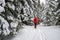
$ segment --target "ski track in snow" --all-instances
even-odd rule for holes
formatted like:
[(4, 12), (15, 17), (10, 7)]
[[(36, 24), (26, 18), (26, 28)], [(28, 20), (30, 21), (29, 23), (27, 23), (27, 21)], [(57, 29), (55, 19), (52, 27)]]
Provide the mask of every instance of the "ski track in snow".
[(59, 33), (60, 35), (60, 28), (56, 28), (48, 27), (42, 27), (38, 26), (37, 29), (33, 29), (35, 28), (32, 26), (24, 26), (24, 29), (20, 30), (19, 33), (11, 40), (60, 40), (59, 36), (60, 37)]

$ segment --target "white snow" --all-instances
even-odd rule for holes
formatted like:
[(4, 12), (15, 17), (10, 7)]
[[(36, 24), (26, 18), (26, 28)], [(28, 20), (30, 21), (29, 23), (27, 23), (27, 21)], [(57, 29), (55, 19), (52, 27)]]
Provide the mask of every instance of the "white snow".
[(11, 22), (10, 25), (11, 23), (11, 28), (14, 28), (12, 27), (16, 28), (18, 24), (18, 22)]
[(0, 12), (4, 12), (6, 10), (4, 8), (5, 4), (5, 0), (0, 0)]
[(15, 8), (14, 4), (8, 3), (8, 5), (11, 9), (15, 10)]
[(14, 20), (13, 16), (8, 16), (7, 18), (10, 20)]
[(39, 25), (38, 24), (37, 29), (33, 29), (35, 28), (32, 26), (24, 26), (24, 29), (20, 30), (19, 33), (11, 40), (60, 40), (60, 28), (55, 27), (51, 26), (53, 27), (47, 26), (49, 27), (45, 26), (41, 26)]
[(40, 4), (43, 4), (41, 3), (46, 4), (46, 0), (40, 0)]
[(4, 8), (5, 5), (5, 0), (0, 0), (0, 5), (1, 3)]
[(2, 17), (0, 15), (0, 19), (3, 25), (3, 28), (7, 28), (6, 27), (8, 28), (9, 26), (8, 22)]
[(0, 12), (6, 11), (3, 9), (5, 8), (0, 6)]
[[(3, 24), (3, 34), (5, 35), (7, 35), (11, 32), (8, 30), (9, 26), (8, 22), (2, 17), (0, 15), (1, 24)], [(1, 31), (1, 30), (0, 29), (0, 31)]]
[(25, 21), (29, 20), (28, 16), (27, 18), (26, 16), (23, 21)]

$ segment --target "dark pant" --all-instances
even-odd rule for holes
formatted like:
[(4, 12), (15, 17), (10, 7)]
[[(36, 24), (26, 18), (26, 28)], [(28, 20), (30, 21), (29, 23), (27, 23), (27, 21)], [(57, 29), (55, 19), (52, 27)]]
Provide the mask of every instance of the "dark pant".
[(36, 28), (37, 23), (34, 23), (34, 28)]

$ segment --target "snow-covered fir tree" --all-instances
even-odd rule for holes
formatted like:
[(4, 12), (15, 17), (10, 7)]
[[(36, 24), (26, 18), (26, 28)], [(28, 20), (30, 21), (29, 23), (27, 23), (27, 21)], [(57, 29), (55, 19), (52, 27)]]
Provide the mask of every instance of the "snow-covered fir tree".
[(60, 4), (58, 0), (50, 0), (46, 1), (46, 4), (43, 11), (41, 12), (45, 15), (43, 15), (43, 19), (44, 21), (42, 22), (48, 25), (59, 25), (60, 24), (59, 21), (60, 16), (59, 18), (60, 14), (59, 10), (60, 12), (59, 5)]

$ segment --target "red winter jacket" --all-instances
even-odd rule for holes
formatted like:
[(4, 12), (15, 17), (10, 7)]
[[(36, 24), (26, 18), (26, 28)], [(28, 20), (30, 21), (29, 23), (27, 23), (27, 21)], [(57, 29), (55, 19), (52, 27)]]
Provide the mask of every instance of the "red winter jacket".
[(33, 21), (34, 23), (38, 23), (38, 18), (36, 17), (34, 17)]

